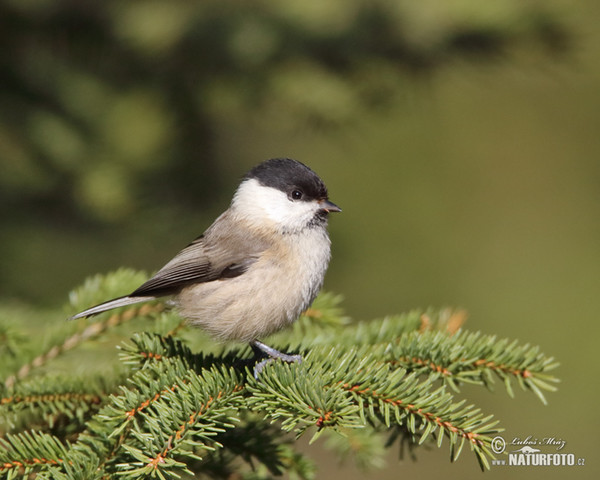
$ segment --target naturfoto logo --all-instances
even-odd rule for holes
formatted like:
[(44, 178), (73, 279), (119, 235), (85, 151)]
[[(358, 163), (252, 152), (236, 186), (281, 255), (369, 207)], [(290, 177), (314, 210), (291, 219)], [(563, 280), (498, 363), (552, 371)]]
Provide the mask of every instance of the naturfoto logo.
[(581, 466), (585, 465), (585, 459), (577, 456), (572, 453), (567, 453), (561, 452), (566, 444), (566, 440), (552, 436), (537, 438), (530, 435), (524, 438), (514, 437), (508, 444), (504, 437), (498, 436), (492, 440), (492, 449), (495, 454), (507, 454), (509, 459), (497, 459), (492, 461), (492, 465), (497, 466)]

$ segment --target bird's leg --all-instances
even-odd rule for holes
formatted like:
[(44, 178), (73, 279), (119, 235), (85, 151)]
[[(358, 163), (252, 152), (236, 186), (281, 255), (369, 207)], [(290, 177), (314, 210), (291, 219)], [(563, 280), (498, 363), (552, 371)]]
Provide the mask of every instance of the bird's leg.
[(256, 340), (252, 340), (250, 345), (254, 353), (257, 358), (261, 358), (263, 359), (254, 366), (254, 376), (257, 380), (259, 375), (267, 364), (277, 359), (290, 363), (302, 363), (302, 355), (292, 355), (281, 352), (263, 343)]

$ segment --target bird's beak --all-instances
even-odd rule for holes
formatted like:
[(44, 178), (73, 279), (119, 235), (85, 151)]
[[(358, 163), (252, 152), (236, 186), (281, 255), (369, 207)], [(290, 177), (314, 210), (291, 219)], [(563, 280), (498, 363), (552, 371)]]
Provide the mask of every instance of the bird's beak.
[(319, 202), (321, 209), (322, 210), (328, 213), (335, 212), (340, 212), (343, 210), (342, 209), (332, 202), (326, 199)]

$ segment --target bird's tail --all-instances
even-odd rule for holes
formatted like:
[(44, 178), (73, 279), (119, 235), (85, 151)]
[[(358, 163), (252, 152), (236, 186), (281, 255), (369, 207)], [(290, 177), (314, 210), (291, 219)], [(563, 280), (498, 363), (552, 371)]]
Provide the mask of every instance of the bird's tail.
[(153, 296), (124, 296), (100, 304), (85, 310), (68, 318), (68, 321), (91, 316), (116, 308), (157, 299)]

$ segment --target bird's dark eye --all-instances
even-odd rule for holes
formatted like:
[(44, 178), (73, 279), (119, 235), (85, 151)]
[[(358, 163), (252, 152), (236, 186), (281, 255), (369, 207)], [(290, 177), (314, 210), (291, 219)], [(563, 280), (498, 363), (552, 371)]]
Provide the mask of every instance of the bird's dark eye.
[(299, 200), (302, 199), (303, 195), (303, 192), (300, 190), (296, 189), (292, 191), (290, 195), (291, 199), (295, 200)]

